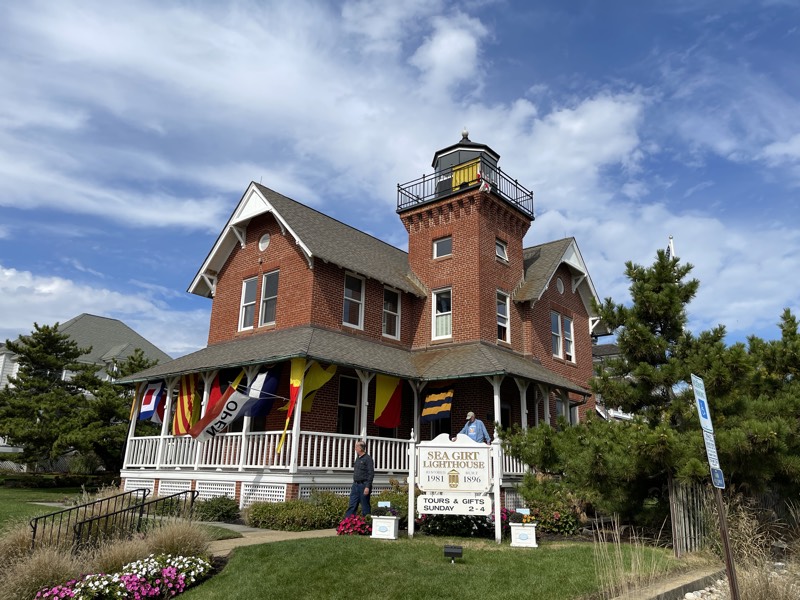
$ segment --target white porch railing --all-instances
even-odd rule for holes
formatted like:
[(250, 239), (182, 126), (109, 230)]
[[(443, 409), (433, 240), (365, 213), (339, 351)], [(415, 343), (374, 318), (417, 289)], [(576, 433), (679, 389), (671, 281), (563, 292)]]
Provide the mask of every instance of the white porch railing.
[[(188, 436), (159, 438), (159, 436), (135, 437), (128, 440), (130, 447), (125, 468), (186, 468), (235, 470), (258, 469), (289, 470), (292, 439), (291, 433), (287, 434), (281, 454), (276, 451), (282, 431), (252, 432), (243, 436), (240, 432), (220, 434), (202, 444)], [(301, 432), (298, 456), (298, 470), (333, 471), (351, 471), (355, 453), (355, 443), (360, 436), (315, 432)], [(408, 471), (407, 440), (380, 438), (368, 438), (368, 450), (374, 461), (376, 473), (402, 473)], [(159, 462), (159, 446), (161, 457)]]
[[(153, 469), (157, 467), (173, 469), (195, 468), (199, 469), (246, 470), (261, 469), (289, 471), (292, 437), (288, 432), (281, 453), (276, 452), (282, 431), (266, 432), (252, 432), (243, 436), (240, 432), (220, 434), (202, 444), (188, 436), (161, 438), (157, 436), (137, 437), (127, 440), (130, 447), (125, 468)], [(301, 432), (298, 456), (298, 471), (351, 471), (355, 453), (355, 443), (360, 436), (317, 432)], [(375, 437), (367, 439), (368, 451), (374, 461), (376, 473), (400, 474), (409, 472), (408, 440)], [(503, 453), (503, 476), (520, 476), (527, 471), (527, 466), (522, 462)], [(159, 444), (162, 448), (159, 462)]]

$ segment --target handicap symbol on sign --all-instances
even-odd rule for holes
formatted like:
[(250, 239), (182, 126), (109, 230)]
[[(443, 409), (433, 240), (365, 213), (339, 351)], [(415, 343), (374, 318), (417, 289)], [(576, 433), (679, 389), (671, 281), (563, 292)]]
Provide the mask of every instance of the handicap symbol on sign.
[(708, 416), (708, 412), (707, 410), (705, 401), (698, 399), (698, 401), (702, 418), (706, 419), (710, 418)]
[(723, 473), (721, 469), (711, 468), (711, 474), (712, 482), (713, 486), (720, 489), (724, 489), (725, 485)]

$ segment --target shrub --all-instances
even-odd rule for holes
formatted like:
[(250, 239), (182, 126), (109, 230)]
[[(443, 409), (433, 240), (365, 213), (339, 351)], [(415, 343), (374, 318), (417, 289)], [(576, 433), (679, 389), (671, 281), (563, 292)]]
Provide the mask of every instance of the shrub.
[(531, 510), (532, 515), (538, 524), (538, 530), (542, 532), (565, 535), (574, 535), (578, 530), (579, 522), (577, 517), (574, 513), (562, 512), (558, 510), (547, 507), (543, 508), (535, 508)]
[[(407, 528), (408, 522), (408, 485), (404, 485), (395, 479), (390, 479), (390, 489), (382, 491), (372, 497), (372, 502), (374, 506), (381, 501), (387, 501), (391, 503), (392, 508), (397, 509), (397, 514), (400, 518), (399, 525), (399, 529)], [(415, 488), (415, 497), (417, 492)]]
[(194, 506), (194, 513), (196, 518), (202, 521), (216, 521), (228, 523), (233, 523), (239, 521), (241, 517), (239, 506), (237, 501), (227, 496), (223, 495), (206, 500), (196, 502)]
[(54, 586), (79, 576), (81, 569), (81, 563), (68, 552), (63, 552), (56, 548), (40, 548), (29, 555), (7, 563), (0, 570), (0, 597), (4, 600), (29, 600), (35, 596), (38, 590), (45, 586)]
[(446, 536), (467, 537), (490, 538), (494, 536), (494, 529), (493, 522), (488, 518), (484, 516), (444, 515), (423, 515), (415, 521), (417, 529), (424, 534), (435, 536)]
[(119, 571), (127, 564), (146, 556), (150, 553), (147, 541), (141, 537), (137, 537), (127, 540), (122, 540), (112, 543), (103, 543), (86, 556), (86, 571), (94, 573), (115, 573)]
[(371, 535), (371, 526), (363, 516), (353, 514), (343, 519), (339, 524), (337, 528), (337, 535)]
[(337, 526), (347, 507), (348, 499), (326, 492), (312, 494), (308, 500), (291, 500), (280, 503), (255, 503), (245, 510), (244, 520), (249, 526), (269, 529), (291, 531), (303, 531), (332, 528)]
[(160, 527), (156, 527), (147, 533), (145, 540), (150, 553), (157, 554), (204, 556), (208, 553), (209, 537), (207, 532), (200, 524), (182, 520), (176, 520), (164, 524)]

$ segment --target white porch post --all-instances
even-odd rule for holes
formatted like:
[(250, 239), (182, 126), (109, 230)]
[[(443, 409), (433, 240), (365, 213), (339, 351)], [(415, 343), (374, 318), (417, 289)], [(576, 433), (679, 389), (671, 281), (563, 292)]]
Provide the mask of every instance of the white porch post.
[(131, 445), (131, 441), (135, 436), (135, 428), (140, 412), (141, 399), (147, 386), (147, 382), (142, 382), (135, 390), (133, 399), (133, 403), (129, 428), (126, 445), (125, 454), (123, 465), (125, 468), (128, 464), (130, 459)]
[(550, 407), (550, 390), (548, 386), (541, 385), (540, 388), (543, 394), (544, 412), (544, 417), (546, 425), (552, 426), (551, 422)]
[(361, 383), (361, 395), (360, 418), (360, 435), (363, 440), (366, 440), (367, 434), (367, 415), (369, 402), (368, 401), (369, 382), (374, 378), (375, 374), (364, 370), (356, 369), (357, 374)]
[[(252, 417), (245, 415), (243, 418), (243, 424), (240, 442), (239, 471), (243, 471), (247, 461), (248, 451), (248, 435), (251, 429), (251, 423)], [(245, 368), (247, 380), (247, 386), (252, 385), (253, 381), (257, 375), (259, 367), (258, 365)]]
[(415, 434), (415, 440), (419, 441), (420, 424), (420, 420), (419, 395), (427, 384), (423, 381), (413, 381), (409, 380), (414, 396), (413, 415), (412, 429)]
[(169, 427), (171, 419), (173, 396), (173, 389), (180, 378), (175, 377), (166, 381), (167, 391), (167, 396), (165, 402), (164, 416), (161, 425), (161, 429), (158, 447), (156, 466), (158, 470), (163, 462), (166, 443), (166, 439), (169, 434)]
[(304, 393), (304, 386), (305, 374), (315, 361), (307, 361), (302, 379), (299, 387), (297, 400), (294, 409), (294, 413), (292, 427), (292, 434), (289, 473), (298, 473), (298, 458), (301, 439), (301, 423), (302, 405)]
[(520, 394), (521, 424), (523, 431), (527, 431), (528, 427), (527, 393), (530, 381), (522, 378), (514, 378)]
[[(495, 420), (496, 423), (500, 423), (501, 410), (500, 393), (501, 384), (504, 378), (504, 375), (496, 375), (492, 376), (486, 376), (486, 380), (493, 386), (493, 401)], [(495, 431), (498, 429), (495, 425)]]
[[(215, 371), (205, 372), (201, 374), (204, 383), (203, 394), (201, 405), (201, 419), (205, 414), (207, 409), (210, 396), (210, 388), (218, 372), (219, 371), (213, 370)], [(196, 442), (196, 446), (194, 466), (194, 470), (198, 470), (204, 444), (204, 442)]]

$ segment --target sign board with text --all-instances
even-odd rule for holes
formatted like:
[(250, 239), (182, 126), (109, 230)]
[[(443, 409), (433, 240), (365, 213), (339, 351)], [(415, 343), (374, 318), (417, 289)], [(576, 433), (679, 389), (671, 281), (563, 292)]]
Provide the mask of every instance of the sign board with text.
[(721, 489), (725, 489), (724, 476), (719, 461), (715, 442), (714, 431), (705, 390), (704, 381), (698, 376), (691, 374), (692, 387), (703, 433), (704, 440), (713, 486)]
[(490, 447), (470, 440), (454, 443), (449, 441), (448, 436), (440, 436), (431, 442), (419, 444), (418, 449), (419, 464), (418, 485), (421, 490), (427, 492), (453, 492), (457, 493), (470, 492), (487, 492), (492, 488)]
[(492, 510), (492, 500), (490, 496), (479, 496), (474, 494), (456, 493), (446, 493), (444, 494), (425, 494), (417, 497), (417, 511), (422, 514), (478, 515), (489, 516)]

